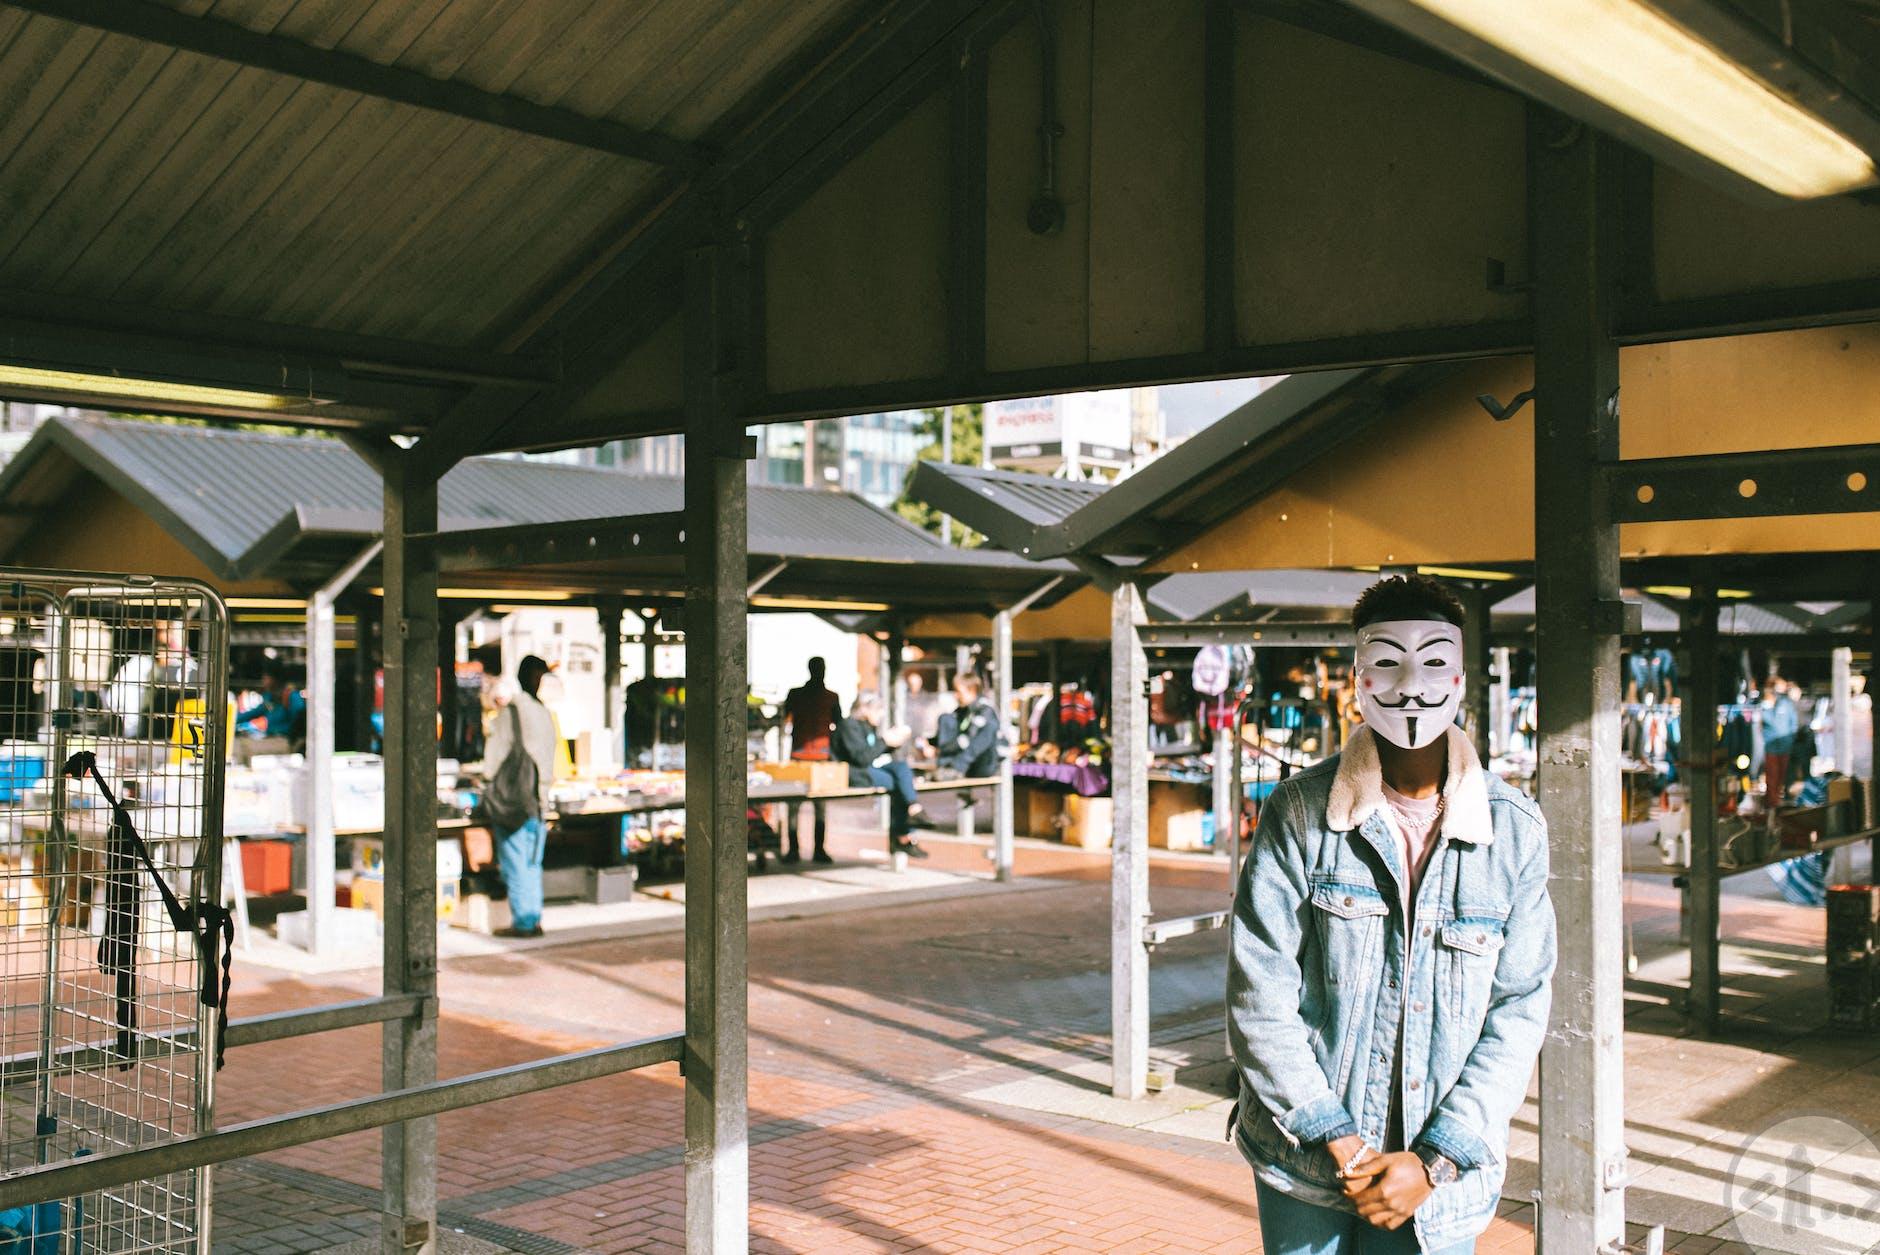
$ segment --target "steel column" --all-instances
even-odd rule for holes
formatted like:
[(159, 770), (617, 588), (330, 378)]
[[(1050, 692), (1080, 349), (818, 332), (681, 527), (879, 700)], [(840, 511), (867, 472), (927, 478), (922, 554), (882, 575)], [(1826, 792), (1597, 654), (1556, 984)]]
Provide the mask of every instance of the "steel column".
[(1234, 764), (1239, 748), (1231, 725), (1214, 730), (1212, 784), (1212, 804), (1214, 820), (1214, 848), (1219, 850), (1227, 847), (1237, 829), (1240, 799), (1237, 794)]
[(602, 660), (604, 695), (603, 725), (607, 733), (610, 759), (624, 766), (624, 693), (621, 681), (622, 669), (622, 629), (624, 606), (620, 597), (603, 598), (598, 607), (603, 648)]
[(1539, 799), (1550, 826), (1553, 902), (1558, 918), (1559, 957), (1550, 1030), (1543, 1048), (1540, 1097), (1541, 1255), (1590, 1255), (1624, 1240), (1622, 860), (1619, 735), (1619, 535), (1600, 467), (1618, 456), (1618, 353), (1611, 336), (1610, 279), (1616, 258), (1614, 151), (1592, 131), (1536, 108), (1530, 112), (1528, 186), (1534, 273), (1535, 391), (1536, 641), (1540, 703)]
[(1465, 608), (1464, 641), (1466, 694), (1465, 699), (1470, 734), (1481, 762), (1486, 766), (1491, 760), (1491, 712), (1490, 693), (1492, 678), (1492, 609), (1495, 599), (1493, 586), (1475, 585), (1460, 590)]
[(1714, 589), (1694, 582), (1681, 618), (1687, 652), (1685, 697), (1682, 706), (1682, 776), (1686, 782), (1691, 836), (1685, 893), (1690, 945), (1690, 985), (1686, 1005), (1686, 1020), (1693, 1033), (1705, 1037), (1716, 1033), (1720, 1012), (1720, 882), (1716, 836), (1717, 801), (1716, 794), (1717, 701), (1719, 670), (1717, 607)]
[[(1015, 792), (1012, 760), (1008, 751), (1000, 757), (993, 815), (993, 852), (996, 879), (1004, 881), (1012, 879), (1014, 860), (1014, 804)], [(994, 619), (993, 660), (993, 690), (1000, 728), (1008, 747), (1016, 745), (1017, 740), (1011, 716), (1012, 684), (1012, 610), (1006, 609), (998, 611)]]
[[(409, 452), (384, 458), (384, 736), (386, 853), (382, 993), (435, 998), (437, 954), (436, 816), (437, 574), (434, 550), (422, 536), (437, 531), (438, 499), (436, 471)], [(436, 1250), (436, 1124), (429, 1117), (386, 1126), (383, 1137), (381, 1250), (427, 1254)], [(383, 1089), (404, 1090), (430, 1084), (437, 1078), (437, 1028), (434, 1014), (389, 1024), (382, 1033)]]
[(1133, 580), (1124, 579), (1111, 595), (1111, 787), (1113, 815), (1111, 905), (1112, 955), (1111, 1025), (1114, 1096), (1135, 1101), (1146, 1094), (1150, 1016), (1148, 985), (1149, 955), (1143, 933), (1150, 914), (1147, 847), (1148, 665), (1138, 629), (1147, 621), (1141, 590)]
[(685, 1166), (687, 1251), (694, 1255), (741, 1255), (748, 1247), (746, 809), (747, 799), (747, 503), (743, 427), (736, 417), (739, 315), (734, 298), (739, 269), (729, 248), (707, 247), (689, 254), (686, 265), (685, 500), (687, 690)]
[[(382, 542), (375, 541), (313, 593), (307, 609), (309, 703), (306, 754), (310, 802), (306, 838), (308, 937), (308, 951), (319, 955), (329, 942), (335, 901), (335, 839), (332, 788), (332, 767), (336, 744), (337, 657), (335, 623), (335, 600), (382, 550)], [(355, 650), (365, 650), (363, 626), (355, 635)]]

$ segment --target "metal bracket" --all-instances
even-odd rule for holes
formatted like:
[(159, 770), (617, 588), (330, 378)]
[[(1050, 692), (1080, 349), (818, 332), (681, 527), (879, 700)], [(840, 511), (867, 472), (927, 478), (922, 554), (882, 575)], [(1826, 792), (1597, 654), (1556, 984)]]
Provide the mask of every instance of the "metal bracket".
[(1634, 1244), (1622, 1242), (1608, 1243), (1600, 1247), (1597, 1255), (1664, 1255), (1665, 1230), (1661, 1224), (1646, 1231), (1642, 1242)]
[(1589, 625), (1596, 634), (1627, 636), (1636, 636), (1642, 633), (1642, 603), (1619, 600), (1600, 600), (1593, 603)]
[(1496, 421), (1500, 422), (1512, 419), (1535, 395), (1533, 389), (1526, 389), (1517, 394), (1503, 406), (1491, 393), (1477, 394), (1476, 401)]
[(1532, 280), (1512, 282), (1508, 281), (1506, 265), (1500, 258), (1486, 258), (1486, 287), (1490, 292), (1506, 295), (1529, 294), (1533, 288)]

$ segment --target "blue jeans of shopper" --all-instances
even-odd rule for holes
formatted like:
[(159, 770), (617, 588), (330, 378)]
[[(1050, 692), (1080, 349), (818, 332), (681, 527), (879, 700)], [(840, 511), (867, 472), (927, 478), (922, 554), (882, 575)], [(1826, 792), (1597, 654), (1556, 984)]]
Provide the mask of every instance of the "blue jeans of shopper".
[(857, 770), (871, 785), (889, 790), (890, 815), (889, 836), (896, 838), (905, 837), (911, 830), (908, 815), (910, 806), (916, 801), (917, 795), (911, 768), (905, 763), (895, 761), (884, 767), (864, 767)]
[(539, 926), (543, 907), (543, 866), (546, 832), (543, 820), (538, 817), (527, 820), (519, 828), (501, 837), (497, 843), (497, 857), (506, 888), (513, 927), (525, 931)]
[[(1417, 1255), (1421, 1251), (1411, 1223), (1392, 1231), (1375, 1227), (1358, 1215), (1307, 1203), (1271, 1188), (1263, 1182), (1256, 1182), (1257, 1204), (1265, 1255)], [(1472, 1255), (1476, 1244), (1471, 1240), (1421, 1255)]]

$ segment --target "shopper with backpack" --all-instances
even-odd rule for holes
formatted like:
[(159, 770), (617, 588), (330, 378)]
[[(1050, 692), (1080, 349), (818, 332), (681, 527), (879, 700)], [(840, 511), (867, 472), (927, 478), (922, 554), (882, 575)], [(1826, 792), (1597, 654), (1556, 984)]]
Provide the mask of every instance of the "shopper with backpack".
[(555, 717), (538, 698), (539, 685), (550, 667), (540, 658), (530, 654), (519, 663), (516, 675), (519, 692), (498, 716), (486, 746), (485, 763), (490, 769), (481, 809), (495, 836), (497, 859), (507, 890), (511, 924), (495, 935), (530, 939), (542, 936), (543, 882), (547, 806), (560, 736)]

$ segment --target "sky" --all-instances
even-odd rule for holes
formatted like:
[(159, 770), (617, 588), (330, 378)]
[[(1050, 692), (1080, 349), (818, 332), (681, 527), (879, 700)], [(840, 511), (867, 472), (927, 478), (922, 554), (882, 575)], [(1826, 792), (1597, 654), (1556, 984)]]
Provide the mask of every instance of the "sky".
[(1172, 437), (1186, 435), (1211, 424), (1282, 379), (1284, 375), (1264, 378), (1227, 380), (1162, 386), (1158, 389), (1159, 402), (1167, 421), (1167, 434)]

